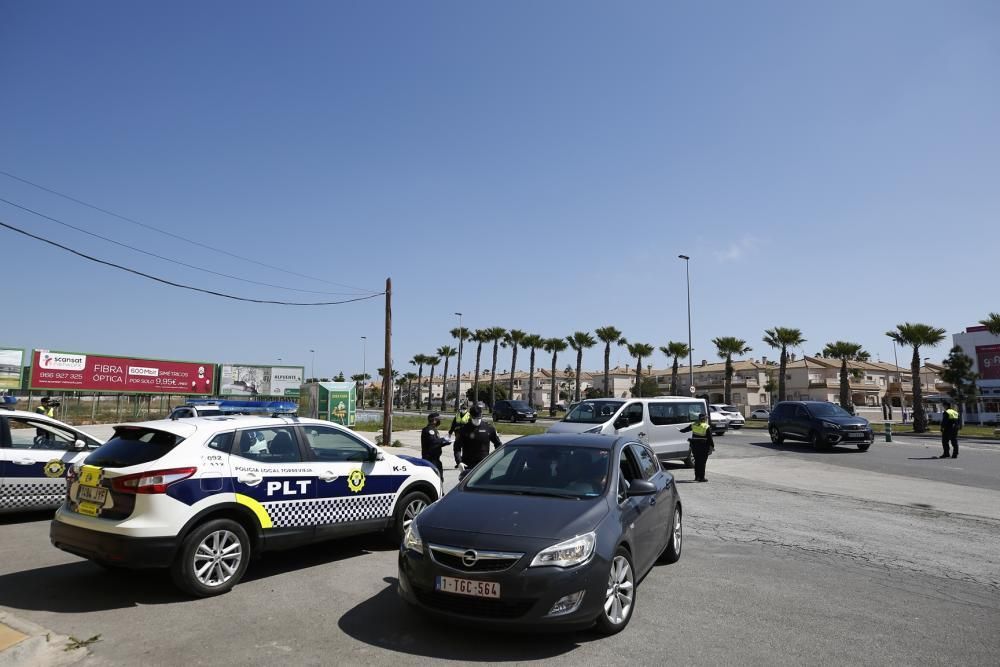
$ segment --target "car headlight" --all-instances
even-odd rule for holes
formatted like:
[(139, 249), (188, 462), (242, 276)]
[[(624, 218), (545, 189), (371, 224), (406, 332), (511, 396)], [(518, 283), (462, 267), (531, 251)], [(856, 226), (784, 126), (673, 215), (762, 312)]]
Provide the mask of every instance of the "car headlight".
[(565, 568), (580, 564), (588, 560), (593, 553), (596, 542), (596, 532), (591, 532), (570, 539), (540, 551), (531, 562), (530, 567), (553, 566)]
[(424, 551), (423, 543), (417, 527), (416, 521), (411, 521), (405, 532), (403, 540), (403, 548), (410, 550), (423, 555)]
[(586, 433), (591, 433), (593, 434), (600, 433), (602, 426), (598, 426), (587, 430), (583, 432)]
[(841, 426), (833, 422), (823, 421), (822, 424), (823, 427), (834, 430), (841, 430)]

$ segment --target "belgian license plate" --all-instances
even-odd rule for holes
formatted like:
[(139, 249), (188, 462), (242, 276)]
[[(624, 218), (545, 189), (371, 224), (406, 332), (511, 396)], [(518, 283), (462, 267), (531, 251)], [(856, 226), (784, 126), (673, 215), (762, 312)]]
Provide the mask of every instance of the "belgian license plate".
[(441, 576), (436, 577), (436, 590), (441, 592), (485, 598), (500, 598), (500, 588), (498, 583), (492, 582), (472, 580)]
[(103, 487), (98, 487), (84, 486), (80, 485), (78, 488), (78, 501), (83, 502), (91, 502), (103, 507), (108, 493), (108, 489)]
[(866, 438), (866, 434), (862, 432), (856, 432), (854, 433), (850, 433), (848, 434), (849, 438), (854, 439), (862, 439)]

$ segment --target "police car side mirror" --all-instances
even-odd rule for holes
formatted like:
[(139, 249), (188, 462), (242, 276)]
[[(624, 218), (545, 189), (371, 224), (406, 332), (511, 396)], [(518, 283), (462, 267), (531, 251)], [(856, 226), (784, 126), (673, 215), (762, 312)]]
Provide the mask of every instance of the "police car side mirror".
[(84, 440), (80, 439), (76, 439), (73, 445), (73, 449), (78, 450), (83, 450), (87, 448), (87, 444)]
[(384, 460), (384, 456), (382, 452), (377, 449), (372, 448), (369, 452), (368, 462), (375, 462)]

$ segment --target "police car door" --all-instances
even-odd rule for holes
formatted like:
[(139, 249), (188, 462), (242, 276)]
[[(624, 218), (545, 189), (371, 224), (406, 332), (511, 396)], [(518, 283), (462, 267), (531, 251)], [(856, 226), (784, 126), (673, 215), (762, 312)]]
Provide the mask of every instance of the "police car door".
[(316, 466), (318, 476), (317, 497), (318, 536), (336, 537), (378, 530), (385, 526), (391, 514), (397, 491), (408, 476), (405, 462), (385, 460), (379, 451), (368, 443), (340, 429), (316, 424), (299, 424)]
[(270, 527), (265, 526), (268, 536), (287, 538), (292, 541), (308, 541), (313, 537), (315, 528), (317, 471), (314, 463), (309, 461), (299, 440), (297, 431), (293, 426), (276, 424), (238, 430), (231, 460), (231, 471), (238, 502), (265, 511), (271, 523)]
[(14, 511), (59, 507), (65, 495), (65, 476), (67, 468), (75, 461), (84, 459), (89, 448), (100, 444), (43, 419), (10, 415), (3, 418), (3, 430), (0, 434), (0, 458), (2, 462), (0, 473), (0, 511)]

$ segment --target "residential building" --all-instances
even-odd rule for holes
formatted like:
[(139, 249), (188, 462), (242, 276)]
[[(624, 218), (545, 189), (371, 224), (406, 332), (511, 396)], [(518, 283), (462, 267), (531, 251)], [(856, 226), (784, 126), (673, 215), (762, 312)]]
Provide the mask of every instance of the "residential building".
[[(764, 359), (759, 361), (751, 360), (733, 360), (733, 375), (731, 381), (731, 403), (739, 408), (746, 414), (759, 407), (771, 405), (768, 389), (769, 375), (775, 372), (777, 367), (770, 364)], [(678, 375), (681, 395), (689, 395), (690, 377), (692, 374), (696, 396), (707, 395), (710, 403), (725, 403), (725, 378), (726, 366), (725, 362), (710, 363), (704, 359), (701, 364), (693, 366), (693, 373), (689, 373), (689, 366), (679, 366)], [(672, 374), (672, 368), (664, 370), (653, 370), (653, 375), (661, 392), (665, 394), (669, 393)]]

